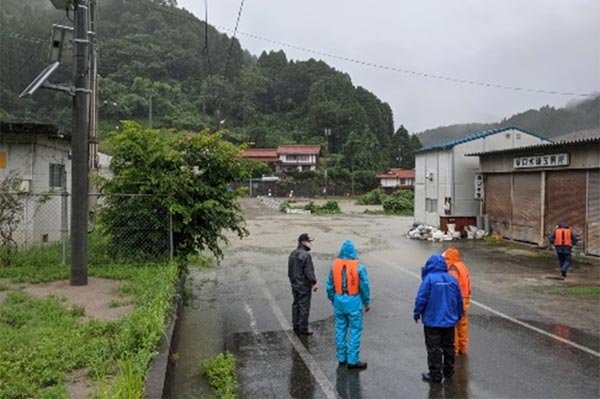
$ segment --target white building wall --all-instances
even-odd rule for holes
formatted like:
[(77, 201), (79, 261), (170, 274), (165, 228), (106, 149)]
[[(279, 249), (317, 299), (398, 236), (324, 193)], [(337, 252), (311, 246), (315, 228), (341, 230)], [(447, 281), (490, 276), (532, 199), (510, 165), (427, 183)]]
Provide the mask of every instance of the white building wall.
[[(443, 213), (443, 202), (445, 197), (449, 195), (451, 184), (451, 152), (447, 150), (440, 150), (417, 154), (415, 162), (415, 223), (425, 223), (430, 225), (439, 226), (439, 215)], [(432, 213), (427, 210), (427, 200), (437, 200), (437, 205)]]
[(414, 215), (415, 223), (425, 223), (425, 154), (416, 154), (415, 161), (415, 192)]
[[(0, 180), (10, 173), (14, 173), (29, 184), (29, 195), (24, 200), (25, 206), (23, 220), (16, 233), (15, 237), (19, 245), (36, 245), (44, 241), (55, 242), (60, 240), (62, 221), (62, 203), (63, 199), (59, 194), (63, 189), (58, 187), (50, 188), (50, 163), (65, 165), (66, 175), (67, 191), (70, 191), (71, 183), (71, 162), (68, 158), (69, 152), (69, 143), (64, 140), (51, 140), (41, 137), (36, 137), (33, 143), (14, 143), (0, 142), (0, 151), (7, 153), (7, 163), (6, 168), (0, 169)], [(67, 198), (67, 208), (70, 202)]]

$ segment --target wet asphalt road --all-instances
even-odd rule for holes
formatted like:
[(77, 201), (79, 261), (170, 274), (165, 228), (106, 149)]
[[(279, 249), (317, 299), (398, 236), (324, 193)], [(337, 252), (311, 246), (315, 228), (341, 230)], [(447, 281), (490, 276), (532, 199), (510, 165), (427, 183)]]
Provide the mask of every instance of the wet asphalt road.
[[(193, 276), (197, 296), (184, 316), (179, 352), (180, 362), (175, 374), (174, 398), (198, 397), (205, 389), (198, 376), (198, 359), (225, 349), (237, 355), (240, 398), (501, 398), (600, 398), (600, 342), (598, 336), (553, 322), (495, 290), (478, 289), (474, 272), (474, 298), (487, 306), (588, 348), (596, 354), (583, 351), (515, 323), (477, 306), (472, 306), (470, 317), (470, 351), (468, 357), (457, 358), (456, 376), (442, 384), (432, 385), (420, 381), (420, 373), (426, 371), (426, 357), (422, 327), (412, 320), (413, 300), (419, 284), (420, 267), (431, 252), (443, 250), (442, 245), (404, 239), (401, 235), (411, 223), (410, 219), (338, 219), (333, 223), (325, 220), (262, 216), (249, 223), (249, 229), (258, 237), (234, 244), (228, 251), (221, 268), (215, 271), (194, 271)], [(311, 323), (314, 335), (300, 340), (288, 331), (292, 298), (287, 280), (287, 255), (298, 232), (319, 229), (313, 257), (320, 281), (324, 282), (332, 256), (344, 235), (354, 232), (361, 254), (361, 261), (368, 267), (373, 295), (372, 311), (365, 315), (361, 358), (369, 363), (369, 369), (360, 373), (338, 368), (335, 356), (331, 307), (322, 289), (313, 296)], [(382, 235), (375, 239), (365, 230), (372, 227)]]

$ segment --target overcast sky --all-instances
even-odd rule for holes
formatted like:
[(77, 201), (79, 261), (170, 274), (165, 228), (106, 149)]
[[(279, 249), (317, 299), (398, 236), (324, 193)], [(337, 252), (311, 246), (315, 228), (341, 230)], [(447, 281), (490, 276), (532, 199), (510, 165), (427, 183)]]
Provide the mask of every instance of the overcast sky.
[[(246, 0), (238, 31), (324, 52), (398, 68), (468, 80), (512, 86), (559, 91), (585, 93), (600, 91), (600, 0), (380, 0), (374, 1), (338, 0)], [(412, 132), (454, 123), (498, 121), (515, 113), (545, 105), (562, 106), (576, 97), (501, 90), (428, 79), (314, 55), (241, 35), (237, 36), (244, 48), (257, 56), (263, 51), (284, 49), (289, 58), (300, 60), (319, 58), (350, 75), (354, 83), (370, 90), (392, 107), (396, 126), (403, 124)], [(209, 23), (234, 28), (240, 0), (208, 0)], [(204, 2), (200, 0), (178, 0), (178, 4), (204, 20)]]

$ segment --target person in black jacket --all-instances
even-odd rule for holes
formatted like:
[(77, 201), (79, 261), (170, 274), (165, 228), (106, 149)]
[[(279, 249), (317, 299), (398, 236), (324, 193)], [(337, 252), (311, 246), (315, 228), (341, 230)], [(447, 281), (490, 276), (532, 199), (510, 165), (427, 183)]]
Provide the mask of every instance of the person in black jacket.
[(292, 307), (292, 314), (293, 328), (296, 333), (302, 335), (312, 335), (312, 331), (309, 330), (308, 325), (312, 292), (318, 290), (318, 285), (310, 252), (313, 239), (306, 233), (302, 233), (298, 239), (298, 246), (290, 255), (288, 261), (288, 275), (290, 282), (294, 299)]

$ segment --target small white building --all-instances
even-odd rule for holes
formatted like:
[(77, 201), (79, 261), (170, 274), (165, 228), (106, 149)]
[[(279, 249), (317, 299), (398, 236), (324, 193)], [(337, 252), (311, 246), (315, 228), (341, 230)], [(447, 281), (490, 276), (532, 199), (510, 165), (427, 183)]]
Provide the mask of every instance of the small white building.
[(27, 246), (59, 241), (64, 230), (68, 225), (68, 215), (63, 219), (64, 209), (68, 209), (68, 198), (62, 194), (70, 191), (71, 160), (70, 143), (70, 137), (62, 135), (56, 126), (47, 124), (0, 122), (0, 181), (10, 174), (17, 176), (21, 181), (20, 190), (25, 193), (24, 202), (25, 206), (23, 220), (14, 237), (19, 245)]
[(476, 177), (482, 177), (479, 173), (480, 167), (478, 158), (465, 156), (467, 154), (514, 148), (550, 142), (546, 139), (533, 133), (525, 131), (519, 128), (510, 126), (472, 133), (454, 140), (449, 141), (423, 148), (416, 152), (415, 163), (415, 222), (427, 224), (440, 227), (440, 216), (467, 217), (476, 217), (481, 215), (481, 207), (482, 193), (476, 191)]

